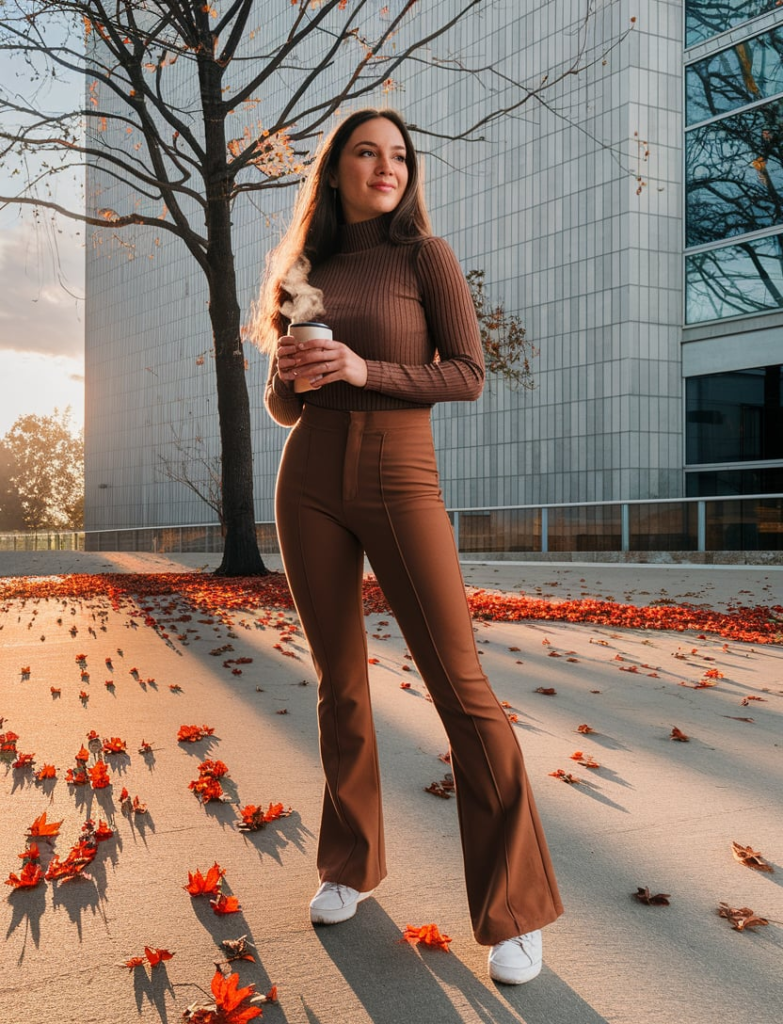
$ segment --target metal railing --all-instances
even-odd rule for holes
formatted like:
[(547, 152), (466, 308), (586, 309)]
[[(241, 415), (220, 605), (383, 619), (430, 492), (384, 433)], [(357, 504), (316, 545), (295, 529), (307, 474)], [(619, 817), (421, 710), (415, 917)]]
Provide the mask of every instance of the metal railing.
[[(455, 508), (448, 510), (460, 555), (521, 555), (547, 557), (579, 554), (608, 555), (643, 553), (771, 552), (783, 554), (783, 494), (758, 495), (511, 506), (484, 508)], [(216, 523), (74, 532), (43, 532), (0, 534), (0, 551), (62, 550), (220, 553), (223, 547), (222, 532)], [(257, 523), (256, 530), (261, 553), (272, 553), (278, 550), (274, 523)]]
[(561, 553), (728, 552), (783, 551), (783, 494), (557, 504), (484, 508), (456, 508), (449, 511), (460, 554), (516, 553), (539, 554)]

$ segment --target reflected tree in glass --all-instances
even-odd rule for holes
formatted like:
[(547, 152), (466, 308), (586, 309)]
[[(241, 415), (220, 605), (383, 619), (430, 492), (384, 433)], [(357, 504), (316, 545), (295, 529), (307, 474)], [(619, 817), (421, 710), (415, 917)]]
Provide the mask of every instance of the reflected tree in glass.
[(778, 0), (686, 0), (686, 46), (690, 47), (719, 34), (750, 19), (779, 8)]
[(742, 107), (776, 95), (783, 92), (783, 27), (749, 39), (689, 66), (686, 71), (687, 123), (692, 124), (725, 114)]
[(778, 100), (691, 130), (686, 134), (687, 246), (692, 247), (783, 223), (783, 100)]
[(686, 256), (686, 291), (687, 299), (686, 322), (690, 324), (740, 315), (769, 312), (776, 309), (783, 309), (783, 233)]

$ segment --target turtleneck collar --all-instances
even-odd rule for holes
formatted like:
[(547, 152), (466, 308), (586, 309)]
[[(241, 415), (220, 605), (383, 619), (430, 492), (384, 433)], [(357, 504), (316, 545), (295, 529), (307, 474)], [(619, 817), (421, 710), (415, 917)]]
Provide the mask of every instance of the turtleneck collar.
[(340, 236), (339, 253), (353, 253), (374, 248), (387, 242), (388, 238), (389, 225), (393, 214), (388, 213), (372, 219), (352, 224), (344, 224), (340, 226)]

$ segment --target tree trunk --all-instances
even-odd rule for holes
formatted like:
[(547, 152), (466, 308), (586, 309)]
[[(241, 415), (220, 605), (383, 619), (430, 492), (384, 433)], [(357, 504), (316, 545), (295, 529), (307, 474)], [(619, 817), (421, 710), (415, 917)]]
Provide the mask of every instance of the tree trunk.
[(209, 284), (210, 299), (209, 310), (213, 331), (222, 463), (222, 499), (225, 534), (223, 559), (215, 574), (225, 576), (266, 575), (268, 571), (259, 552), (255, 528), (250, 410), (243, 351), (240, 336), (240, 312), (237, 299), (234, 259), (231, 244), (230, 206), (227, 198), (215, 197), (209, 204), (209, 245), (208, 260), (211, 270)]
[(207, 249), (206, 256), (209, 293), (209, 313), (213, 332), (221, 449), (221, 464), (224, 546), (223, 559), (215, 574), (226, 576), (266, 575), (268, 571), (259, 552), (255, 528), (251, 426), (244, 354), (240, 336), (240, 319), (232, 238), (231, 201), (232, 178), (229, 172), (225, 128), (227, 108), (223, 103), (222, 90), (223, 69), (214, 59), (214, 48), (205, 7), (200, 11), (203, 46), (198, 58), (199, 80), (204, 120)]

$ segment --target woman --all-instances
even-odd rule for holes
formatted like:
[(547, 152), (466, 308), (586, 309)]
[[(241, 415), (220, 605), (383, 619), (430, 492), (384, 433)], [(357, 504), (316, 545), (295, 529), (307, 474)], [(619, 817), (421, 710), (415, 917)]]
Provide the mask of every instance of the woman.
[[(494, 980), (516, 985), (534, 978), (541, 969), (541, 928), (563, 912), (553, 871), (515, 733), (481, 670), (452, 531), (441, 499), (430, 426), (430, 407), (437, 401), (475, 400), (483, 388), (483, 356), (471, 296), (454, 254), (444, 240), (431, 236), (412, 140), (398, 113), (365, 109), (348, 117), (326, 141), (301, 192), (290, 229), (272, 257), (257, 317), (256, 333), (272, 356), (264, 402), (277, 423), (294, 427), (286, 443), (277, 483), (276, 518), (284, 566), (318, 675), (320, 741), (325, 787), (317, 860), (321, 884), (310, 905), (311, 921), (326, 924), (348, 920), (386, 875), (378, 758), (370, 702), (361, 583), (365, 553), (396, 617), (449, 737), (470, 909), (476, 941), (490, 947), (489, 970)], [(289, 272), (310, 262), (309, 285), (322, 292), (324, 316), (334, 335), (298, 343), (288, 333), (282, 309), (292, 297)]]

